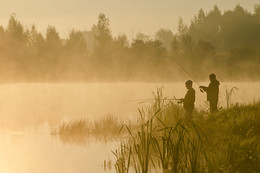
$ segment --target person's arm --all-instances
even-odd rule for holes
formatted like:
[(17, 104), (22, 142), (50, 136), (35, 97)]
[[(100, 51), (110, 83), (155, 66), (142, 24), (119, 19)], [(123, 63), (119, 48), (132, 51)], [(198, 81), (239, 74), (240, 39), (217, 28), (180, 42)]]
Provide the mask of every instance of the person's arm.
[(208, 87), (204, 86), (200, 86), (199, 88), (207, 92), (208, 91)]
[(180, 98), (182, 99), (178, 99), (178, 103), (180, 104), (184, 102), (184, 98)]

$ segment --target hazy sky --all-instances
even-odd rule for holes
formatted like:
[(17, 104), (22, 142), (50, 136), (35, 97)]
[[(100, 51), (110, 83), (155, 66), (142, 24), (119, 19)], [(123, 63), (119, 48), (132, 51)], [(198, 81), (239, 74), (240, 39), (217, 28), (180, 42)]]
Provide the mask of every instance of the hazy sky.
[(205, 11), (209, 11), (215, 4), (222, 10), (233, 9), (237, 3), (244, 7), (249, 11), (253, 11), (254, 5), (256, 4), (260, 4), (259, 0), (10, 0), (6, 1), (0, 0), (0, 25), (6, 26), (9, 18), (12, 13), (15, 13), (19, 21), (21, 21), (24, 25), (31, 26), (34, 22), (40, 31), (45, 33), (45, 31), (48, 25), (54, 25), (62, 37), (66, 37), (72, 28), (83, 30), (92, 28), (90, 27), (97, 22), (97, 17), (101, 12), (105, 14), (109, 17), (112, 31), (114, 35), (121, 33), (126, 33), (129, 37), (133, 37), (138, 32), (146, 33), (151, 35), (161, 28), (166, 28), (176, 32), (176, 28), (179, 16), (183, 17), (185, 22), (189, 22), (201, 7)]

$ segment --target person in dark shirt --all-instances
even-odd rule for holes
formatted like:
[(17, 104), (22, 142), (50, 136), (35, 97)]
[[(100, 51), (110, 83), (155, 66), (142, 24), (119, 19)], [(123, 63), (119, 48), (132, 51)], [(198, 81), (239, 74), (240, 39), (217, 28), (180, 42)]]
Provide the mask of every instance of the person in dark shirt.
[(184, 108), (186, 112), (185, 115), (186, 118), (192, 120), (192, 113), (194, 109), (195, 95), (195, 91), (192, 87), (192, 83), (193, 83), (191, 80), (187, 80), (185, 84), (187, 89), (188, 89), (188, 90), (184, 98), (182, 99), (180, 99), (179, 103), (183, 103)]
[(215, 74), (211, 74), (209, 75), (210, 83), (208, 87), (204, 86), (200, 86), (200, 88), (204, 90), (207, 94), (207, 100), (209, 101), (210, 105), (210, 112), (211, 114), (216, 112), (217, 110), (218, 99), (219, 93), (219, 86), (220, 84), (218, 80), (217, 81), (216, 76)]

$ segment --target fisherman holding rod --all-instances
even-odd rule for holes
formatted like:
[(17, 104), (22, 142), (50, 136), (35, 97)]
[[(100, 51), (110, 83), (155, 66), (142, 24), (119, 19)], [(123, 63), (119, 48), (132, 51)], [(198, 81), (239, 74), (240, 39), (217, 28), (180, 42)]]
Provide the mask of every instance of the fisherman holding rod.
[(192, 87), (193, 82), (190, 80), (189, 80), (185, 82), (186, 87), (188, 90), (184, 98), (180, 99), (179, 99), (178, 103), (183, 103), (183, 106), (185, 110), (185, 118), (189, 120), (193, 120), (192, 113), (194, 109), (195, 95), (195, 91)]
[[(211, 114), (216, 112), (217, 110), (218, 99), (219, 91), (219, 82), (216, 78), (216, 75), (212, 73), (212, 74), (209, 75), (210, 83), (208, 87), (204, 86), (201, 86), (198, 81), (183, 68), (178, 62), (174, 61), (177, 66), (196, 83), (199, 87), (201, 92), (204, 93), (204, 90), (207, 94), (207, 100), (209, 101), (210, 105), (210, 112)], [(186, 112), (184, 117), (190, 120), (193, 120), (192, 113), (194, 109), (195, 95), (195, 91), (192, 87), (193, 82), (191, 80), (187, 80), (185, 84), (188, 90), (184, 98), (180, 99), (175, 99), (177, 98), (171, 99), (163, 99), (166, 100), (177, 100), (179, 104), (183, 103), (183, 106)], [(141, 99), (137, 100), (134, 101), (137, 101), (152, 100), (150, 99)]]
[(205, 91), (207, 95), (207, 101), (209, 101), (210, 105), (210, 113), (212, 114), (216, 112), (217, 112), (218, 99), (219, 95), (219, 87), (220, 83), (219, 82), (216, 78), (216, 75), (212, 73), (212, 74), (209, 75), (210, 83), (208, 87), (204, 86), (202, 86), (194, 79), (192, 75), (191, 75), (175, 60), (174, 59), (174, 63), (186, 74), (199, 86), (201, 92), (203, 93)]
[(207, 100), (209, 101), (210, 105), (210, 113), (212, 114), (216, 112), (217, 110), (218, 99), (219, 91), (219, 87), (220, 83), (219, 82), (216, 78), (216, 75), (212, 73), (212, 74), (209, 75), (210, 83), (208, 87), (204, 86), (200, 86), (200, 88), (204, 90), (207, 94)]
[[(209, 101), (210, 105), (210, 114), (216, 113), (217, 111), (218, 100), (219, 92), (219, 87), (220, 83), (219, 82), (216, 78), (216, 75), (212, 73), (212, 74), (209, 75), (210, 83), (208, 87), (204, 86), (199, 86), (199, 88), (207, 93), (207, 101)], [(179, 103), (183, 103), (184, 108), (186, 112), (185, 117), (189, 119), (192, 119), (192, 113), (194, 109), (195, 96), (195, 92), (193, 88), (192, 87), (192, 82), (193, 81), (189, 80), (185, 83), (186, 85), (187, 90), (188, 88), (187, 94), (186, 94), (184, 99), (180, 99)]]

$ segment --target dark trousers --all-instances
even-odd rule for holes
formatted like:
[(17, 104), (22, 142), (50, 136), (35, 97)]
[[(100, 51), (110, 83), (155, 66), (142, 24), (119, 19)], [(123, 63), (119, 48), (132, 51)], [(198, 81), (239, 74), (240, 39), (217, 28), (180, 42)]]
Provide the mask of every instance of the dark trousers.
[(189, 120), (192, 120), (193, 119), (192, 114), (192, 113), (194, 109), (185, 109), (186, 113), (185, 111), (185, 118)]
[(210, 103), (210, 113), (212, 114), (217, 112), (217, 108), (218, 100), (211, 100), (209, 101)]

